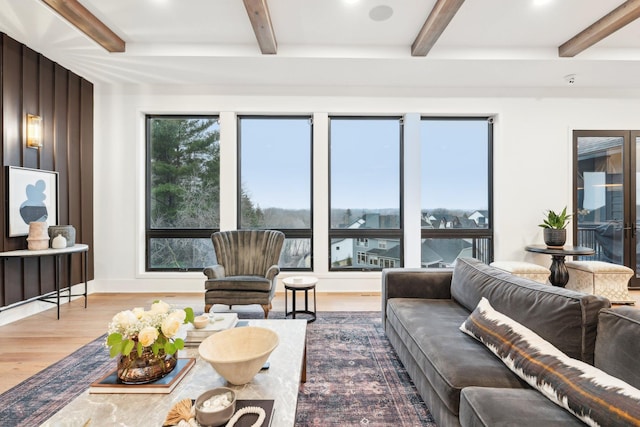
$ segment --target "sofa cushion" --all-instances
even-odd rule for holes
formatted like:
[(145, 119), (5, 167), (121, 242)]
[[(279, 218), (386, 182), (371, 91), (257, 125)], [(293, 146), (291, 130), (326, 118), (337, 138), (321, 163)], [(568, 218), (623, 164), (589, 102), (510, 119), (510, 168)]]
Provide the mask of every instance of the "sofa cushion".
[(531, 329), (543, 338), (571, 357), (579, 359), (589, 363), (593, 363), (598, 311), (610, 307), (610, 303), (606, 298), (581, 293), (553, 286), (544, 285), (521, 277), (515, 276), (471, 258), (462, 258), (457, 260), (453, 273), (451, 289), (452, 297), (470, 311), (474, 310), (482, 297), (486, 297), (494, 308)]
[(451, 413), (458, 415), (460, 391), (465, 387), (473, 385), (492, 387), (528, 387), (525, 382), (512, 373), (505, 365), (483, 346), (458, 330), (459, 326), (469, 315), (468, 311), (452, 300), (445, 299), (393, 298), (388, 300), (387, 311), (388, 325), (393, 328), (402, 340), (415, 363), (420, 369), (441, 400)]
[(597, 331), (595, 362), (596, 367), (615, 377), (622, 378), (628, 383), (635, 387), (640, 389), (640, 367), (638, 366), (640, 353), (640, 309), (628, 307), (617, 307), (610, 309), (605, 309), (600, 312)]
[(586, 363), (570, 358), (529, 329), (492, 308), (487, 299), (482, 298), (477, 307), (460, 328), (464, 332), (474, 337), (484, 344), (515, 373), (541, 392), (553, 402), (568, 410), (586, 423), (593, 425), (640, 425), (640, 390)]
[(476, 387), (467, 387), (461, 391), (460, 411), (459, 418), (462, 427), (495, 427), (504, 426), (533, 427), (547, 426), (560, 427), (575, 427), (585, 425), (573, 415), (564, 409), (553, 403), (536, 390), (530, 389), (515, 389)]

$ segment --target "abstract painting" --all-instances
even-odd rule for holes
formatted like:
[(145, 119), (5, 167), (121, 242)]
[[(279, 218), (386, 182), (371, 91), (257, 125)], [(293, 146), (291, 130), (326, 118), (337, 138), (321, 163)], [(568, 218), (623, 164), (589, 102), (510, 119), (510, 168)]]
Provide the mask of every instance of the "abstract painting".
[(9, 232), (9, 237), (28, 235), (30, 222), (46, 222), (49, 226), (57, 224), (58, 172), (35, 169), (8, 166), (8, 176), (9, 198), (8, 208)]

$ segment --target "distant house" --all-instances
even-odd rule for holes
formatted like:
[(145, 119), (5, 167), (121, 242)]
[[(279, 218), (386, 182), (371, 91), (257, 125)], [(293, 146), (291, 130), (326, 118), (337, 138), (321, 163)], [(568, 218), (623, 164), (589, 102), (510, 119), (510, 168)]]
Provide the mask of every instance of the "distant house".
[(466, 239), (425, 239), (422, 244), (421, 257), (421, 267), (452, 267), (459, 256), (470, 257), (472, 253), (472, 245), (470, 241)]
[[(349, 267), (367, 269), (372, 269), (394, 267), (400, 266), (400, 253), (399, 240), (395, 239), (361, 238), (346, 238), (331, 242), (331, 264), (336, 267)], [(399, 228), (399, 217), (396, 215), (383, 215), (376, 213), (371, 214), (366, 214), (351, 223), (347, 228), (353, 229), (356, 228), (362, 229)]]
[(472, 214), (468, 216), (469, 219), (474, 221), (478, 227), (487, 228), (489, 225), (488, 210), (477, 210), (472, 213)]
[(454, 215), (442, 215), (436, 228), (444, 229), (442, 228), (477, 228), (477, 223), (471, 219), (458, 216)]

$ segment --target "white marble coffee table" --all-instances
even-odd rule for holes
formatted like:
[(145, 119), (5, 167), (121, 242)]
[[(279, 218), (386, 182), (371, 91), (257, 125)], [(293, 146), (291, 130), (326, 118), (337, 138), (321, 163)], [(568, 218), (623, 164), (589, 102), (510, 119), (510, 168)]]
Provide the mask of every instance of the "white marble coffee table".
[(161, 426), (170, 408), (177, 402), (186, 398), (195, 399), (206, 390), (221, 386), (231, 387), (236, 391), (238, 399), (275, 399), (272, 426), (294, 426), (299, 385), (306, 377), (306, 320), (249, 320), (249, 325), (265, 327), (273, 330), (279, 335), (280, 343), (269, 358), (270, 369), (259, 372), (250, 383), (240, 386), (230, 385), (214, 371), (210, 364), (199, 357), (197, 348), (189, 348), (179, 354), (179, 357), (197, 357), (196, 364), (170, 394), (89, 394), (88, 389), (43, 424), (46, 427), (79, 426)]

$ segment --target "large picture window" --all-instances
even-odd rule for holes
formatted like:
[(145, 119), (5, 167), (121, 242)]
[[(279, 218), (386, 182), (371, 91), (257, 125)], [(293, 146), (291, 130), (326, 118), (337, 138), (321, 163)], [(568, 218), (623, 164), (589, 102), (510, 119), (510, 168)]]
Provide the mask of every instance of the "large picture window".
[(330, 270), (378, 270), (391, 265), (400, 267), (403, 263), (402, 238), (401, 180), (402, 172), (402, 126), (400, 117), (331, 117), (330, 125)]
[(285, 233), (285, 240), (279, 264), (283, 270), (312, 270), (312, 122), (310, 117), (254, 116), (241, 116), (238, 120), (239, 151), (238, 180), (238, 228), (243, 229), (275, 229)]
[(492, 182), (491, 178), (492, 146), (492, 120), (488, 118), (425, 118), (421, 119), (421, 235), (422, 239), (421, 254), (421, 267), (451, 267), (459, 257), (474, 257), (488, 263), (492, 260), (492, 239), (491, 206)]
[(148, 115), (146, 120), (147, 158), (146, 180), (147, 184), (146, 217), (146, 270), (151, 271), (180, 271), (201, 270), (204, 266), (214, 264), (214, 253), (210, 237), (211, 233), (219, 229), (220, 206), (219, 193), (220, 179), (219, 122), (217, 116), (156, 116)]

